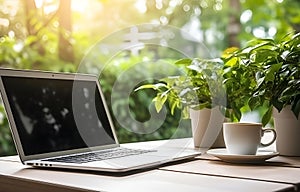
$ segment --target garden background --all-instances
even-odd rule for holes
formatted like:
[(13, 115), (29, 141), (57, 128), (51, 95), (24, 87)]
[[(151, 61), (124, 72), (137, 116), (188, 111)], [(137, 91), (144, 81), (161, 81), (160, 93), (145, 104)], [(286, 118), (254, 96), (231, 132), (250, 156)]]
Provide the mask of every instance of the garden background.
[[(148, 108), (155, 94), (150, 89), (143, 92), (131, 92), (129, 99), (120, 95), (115, 95), (117, 102), (111, 102), (110, 98), (114, 84), (124, 71), (130, 71), (130, 75), (124, 76), (123, 81), (132, 86), (138, 86), (133, 83), (142, 77), (150, 76), (166, 69), (159, 68), (155, 63), (164, 62), (174, 66), (173, 62), (185, 56), (180, 53), (172, 50), (157, 47), (148, 47), (135, 51), (123, 51), (112, 59), (104, 55), (92, 52), (92, 57), (90, 50), (98, 43), (108, 39), (113, 41), (113, 34), (120, 34), (125, 35), (133, 31), (135, 26), (141, 26), (145, 23), (162, 26), (170, 26), (186, 33), (193, 38), (184, 38), (176, 40), (177, 45), (184, 45), (191, 48), (194, 57), (200, 57), (201, 53), (197, 52), (200, 42), (209, 50), (211, 57), (220, 57), (222, 51), (229, 47), (242, 47), (253, 38), (269, 38), (278, 39), (289, 33), (300, 32), (300, 2), (295, 0), (157, 0), (67, 0), (0, 0), (0, 67), (20, 69), (29, 69), (66, 72), (78, 72), (83, 61), (105, 65), (99, 76), (100, 81), (110, 109), (118, 111), (118, 119), (129, 115), (123, 110), (124, 106), (129, 105), (131, 116), (140, 122), (146, 122), (151, 117)], [(190, 120), (181, 120), (180, 111), (177, 111), (173, 117), (166, 109), (166, 119), (158, 130), (144, 134), (135, 133), (123, 127), (115, 121), (117, 134), (121, 143), (159, 139), (191, 136)], [(4, 109), (1, 103), (0, 108), (0, 156), (16, 154)], [(137, 64), (149, 60), (147, 70)], [(96, 61), (108, 61), (104, 63)]]

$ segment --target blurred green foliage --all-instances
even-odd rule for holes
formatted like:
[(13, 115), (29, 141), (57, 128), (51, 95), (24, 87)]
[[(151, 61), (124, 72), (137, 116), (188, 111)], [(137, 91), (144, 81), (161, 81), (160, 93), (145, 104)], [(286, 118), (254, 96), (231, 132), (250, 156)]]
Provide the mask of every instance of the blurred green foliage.
[[(231, 46), (230, 29), (238, 29), (238, 33), (233, 36), (242, 46), (254, 36), (266, 38), (276, 38), (293, 30), (300, 31), (300, 4), (298, 0), (260, 0), (256, 1), (244, 0), (217, 0), (213, 1), (207, 0), (166, 0), (162, 1), (152, 0), (128, 0), (124, 1), (114, 0), (89, 0), (85, 1), (77, 0), (72, 0), (73, 8), (72, 19), (73, 29), (70, 42), (73, 47), (75, 58), (75, 63), (65, 62), (59, 58), (58, 48), (59, 40), (58, 35), (60, 31), (59, 24), (54, 8), (59, 4), (59, 0), (42, 1), (42, 7), (37, 7), (38, 15), (31, 20), (35, 25), (38, 34), (30, 35), (26, 29), (26, 14), (24, 10), (24, 1), (18, 0), (0, 0), (0, 67), (23, 69), (35, 69), (52, 71), (71, 72), (81, 71), (78, 68), (87, 51), (99, 40), (123, 28), (143, 23), (153, 23), (173, 26), (188, 32), (198, 41), (189, 40), (192, 49), (196, 47), (199, 41), (208, 47), (210, 54), (219, 57), (221, 52), (226, 48)], [(108, 64), (100, 66), (101, 70), (100, 81), (115, 123), (118, 136), (121, 142), (161, 139), (165, 138), (191, 136), (189, 120), (181, 120), (181, 111), (175, 111), (174, 116), (170, 116), (170, 110), (166, 104), (166, 117), (165, 121), (158, 130), (154, 130), (148, 134), (136, 134), (123, 127), (122, 122), (132, 123), (134, 128), (134, 120), (145, 123), (144, 129), (152, 125), (146, 122), (151, 119), (151, 110), (156, 111), (151, 104), (155, 93), (150, 90), (134, 92), (134, 88), (147, 81), (153, 83), (153, 79), (145, 78), (157, 75), (164, 70), (170, 70), (153, 64), (164, 62), (171, 65), (183, 56), (164, 50), (158, 50), (159, 55), (163, 55), (163, 61), (158, 59), (154, 52), (146, 52), (136, 56), (125, 54), (121, 54)], [(2, 105), (0, 111), (0, 155), (9, 155), (15, 153), (6, 117)], [(104, 56), (96, 53), (86, 64), (92, 71), (94, 65), (97, 71)], [(129, 100), (122, 94), (130, 90)], [(149, 60), (148, 65), (143, 65), (145, 58)], [(117, 79), (125, 72), (121, 82)], [(123, 110), (129, 105), (130, 112)], [(116, 82), (121, 85), (117, 87), (113, 87)], [(182, 42), (175, 42), (180, 46)], [(236, 23), (231, 23), (233, 18)]]
[[(53, 40), (49, 39), (46, 41), (40, 41), (39, 44), (43, 44), (46, 49), (44, 49), (44, 53), (40, 54), (38, 49), (36, 46), (32, 46), (32, 42), (33, 43), (37, 41), (37, 37), (33, 36), (28, 36), (23, 42), (14, 37), (5, 36), (0, 38), (0, 65), (1, 67), (21, 69), (36, 69), (53, 71), (57, 71), (70, 72), (75, 71), (76, 67), (74, 64), (63, 61), (57, 58), (55, 50), (57, 50)], [(48, 32), (47, 35), (51, 36), (52, 34)]]
[(1, 104), (0, 107), (0, 147), (0, 156), (3, 155), (12, 155), (16, 153), (16, 152), (11, 134), (8, 123), (8, 121), (5, 115), (4, 107)]

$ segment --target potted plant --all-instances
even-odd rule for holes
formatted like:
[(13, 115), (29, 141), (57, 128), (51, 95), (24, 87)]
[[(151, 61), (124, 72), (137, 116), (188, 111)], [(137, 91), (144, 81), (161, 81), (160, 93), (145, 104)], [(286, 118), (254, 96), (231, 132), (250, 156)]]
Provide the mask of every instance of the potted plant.
[(223, 147), (224, 143), (221, 128), (225, 117), (221, 112), (226, 104), (226, 96), (224, 88), (222, 84), (223, 81), (222, 76), (223, 61), (219, 59), (206, 60), (200, 59), (181, 59), (175, 63), (184, 67), (184, 74), (179, 76), (171, 76), (161, 79), (159, 83), (143, 85), (136, 89), (137, 90), (148, 88), (156, 90), (158, 95), (153, 99), (157, 111), (160, 111), (165, 103), (170, 104), (171, 113), (174, 113), (175, 108), (181, 109), (184, 118), (191, 117), (192, 129), (195, 147), (199, 147), (208, 148), (212, 146), (217, 147)]
[[(268, 108), (262, 117), (262, 122), (265, 126), (269, 122), (273, 114), (275, 128), (278, 134), (276, 146), (281, 155), (300, 156), (300, 142), (299, 138), (300, 132), (300, 121), (299, 117), (300, 107), (300, 51), (300, 33), (294, 35), (289, 34), (280, 40), (276, 41), (271, 39), (254, 39), (247, 47), (240, 50), (233, 50), (228, 59), (226, 65), (232, 65), (233, 61), (238, 65), (247, 67), (246, 73), (251, 74), (252, 72), (252, 79), (255, 79), (255, 85), (251, 80), (249, 85), (251, 88), (250, 92), (251, 96), (247, 103), (251, 109), (255, 109), (260, 106), (265, 106)], [(226, 76), (225, 81), (229, 79)]]

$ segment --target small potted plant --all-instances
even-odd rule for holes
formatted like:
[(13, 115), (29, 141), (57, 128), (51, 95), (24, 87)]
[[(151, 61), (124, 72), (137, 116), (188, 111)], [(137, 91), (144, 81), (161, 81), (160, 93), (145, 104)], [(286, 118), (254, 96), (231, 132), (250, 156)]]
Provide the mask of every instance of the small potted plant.
[[(300, 33), (294, 35), (290, 34), (278, 41), (270, 39), (255, 39), (245, 48), (233, 51), (228, 58), (229, 63), (225, 63), (225, 65), (231, 65), (230, 62), (236, 61), (237, 65), (246, 66), (248, 74), (252, 73), (253, 79), (255, 79), (255, 85), (251, 80), (249, 85), (251, 88), (250, 94), (252, 95), (248, 101), (248, 105), (252, 110), (264, 105), (268, 108), (262, 117), (262, 122), (265, 126), (269, 122), (273, 114), (275, 128), (278, 134), (276, 143), (277, 149), (281, 155), (300, 156), (300, 141), (298, 137), (300, 134), (300, 121), (299, 117), (300, 109), (300, 54)], [(225, 81), (229, 79), (226, 76)]]
[(181, 109), (184, 118), (191, 117), (192, 129), (195, 147), (209, 148), (210, 147), (223, 147), (224, 143), (221, 128), (225, 117), (221, 111), (226, 105), (226, 99), (227, 99), (223, 85), (222, 71), (223, 65), (222, 60), (218, 59), (207, 60), (199, 59), (182, 59), (176, 62), (176, 64), (184, 67), (185, 74), (178, 76), (171, 76), (161, 79), (159, 83), (143, 85), (136, 89), (137, 90), (148, 88), (156, 90), (158, 95), (153, 99), (157, 111), (160, 111), (165, 103), (170, 104), (171, 114), (177, 108)]

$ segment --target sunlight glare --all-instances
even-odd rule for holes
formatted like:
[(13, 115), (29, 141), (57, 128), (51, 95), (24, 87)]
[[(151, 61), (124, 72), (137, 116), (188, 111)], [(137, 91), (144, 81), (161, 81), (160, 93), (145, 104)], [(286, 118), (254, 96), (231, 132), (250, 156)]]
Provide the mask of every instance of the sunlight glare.
[(82, 13), (86, 12), (87, 7), (88, 5), (88, 1), (76, 0), (72, 0), (71, 7), (72, 5), (72, 10), (77, 11)]
[(251, 20), (252, 16), (252, 11), (248, 9), (248, 10), (245, 11), (241, 14), (240, 19), (241, 23), (246, 23)]
[(8, 19), (4, 18), (0, 18), (0, 26), (7, 27), (10, 25), (10, 21)]
[(254, 36), (258, 38), (265, 38), (266, 36), (265, 30), (264, 27), (256, 27), (258, 28), (254, 28), (253, 33)]
[(268, 31), (268, 35), (271, 37), (274, 37), (276, 35), (277, 31), (276, 27), (272, 26), (274, 27), (270, 27)]
[(146, 2), (146, 0), (138, 0), (134, 5), (137, 10), (141, 13), (143, 14), (146, 13), (147, 9)]
[(214, 5), (214, 10), (219, 11), (221, 11), (223, 7), (221, 3), (218, 3)]
[(44, 2), (44, 0), (35, 0), (36, 9), (37, 7), (38, 9), (41, 8)]

